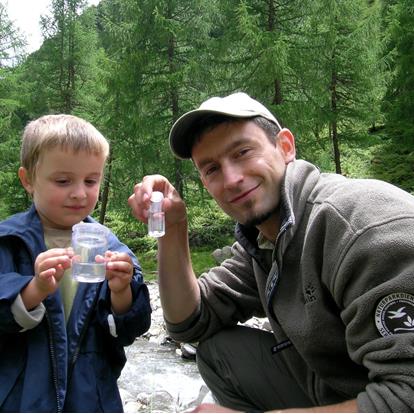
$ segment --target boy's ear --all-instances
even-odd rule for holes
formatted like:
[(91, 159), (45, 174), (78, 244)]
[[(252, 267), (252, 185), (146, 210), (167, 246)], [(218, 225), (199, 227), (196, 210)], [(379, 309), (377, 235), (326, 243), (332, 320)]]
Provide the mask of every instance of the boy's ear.
[(22, 185), (29, 194), (32, 194), (33, 192), (33, 188), (31, 182), (30, 178), (29, 180), (29, 175), (27, 171), (24, 167), (20, 167), (18, 171), (18, 175)]

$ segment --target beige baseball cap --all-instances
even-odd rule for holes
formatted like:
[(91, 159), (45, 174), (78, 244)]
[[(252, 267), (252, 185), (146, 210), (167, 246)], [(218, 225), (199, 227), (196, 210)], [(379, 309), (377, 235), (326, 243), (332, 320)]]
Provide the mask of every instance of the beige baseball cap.
[(243, 92), (239, 92), (223, 97), (212, 97), (201, 104), (199, 108), (188, 112), (181, 116), (174, 124), (169, 135), (169, 140), (171, 149), (175, 156), (181, 159), (187, 159), (191, 158), (191, 152), (193, 141), (195, 137), (188, 135), (196, 123), (206, 116), (214, 114), (222, 114), (237, 118), (249, 118), (259, 116), (263, 117), (272, 122), (281, 129), (282, 129), (278, 121), (266, 107)]

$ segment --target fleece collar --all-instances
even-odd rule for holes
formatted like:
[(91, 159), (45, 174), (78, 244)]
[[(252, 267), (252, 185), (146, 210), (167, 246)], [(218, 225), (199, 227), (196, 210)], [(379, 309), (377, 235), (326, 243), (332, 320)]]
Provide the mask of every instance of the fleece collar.
[[(283, 244), (285, 248), (293, 237), (306, 209), (306, 204), (309, 197), (320, 177), (320, 171), (313, 165), (303, 160), (297, 160), (288, 164), (282, 185), (281, 190), (280, 212), (281, 216), (281, 225), (279, 234), (277, 240), (284, 234), (285, 235)], [(261, 255), (264, 253), (260, 251), (257, 243), (257, 239), (259, 231), (256, 227), (247, 227), (237, 222), (235, 230), (235, 235), (236, 239), (251, 256), (256, 259), (258, 263), (261, 263)]]

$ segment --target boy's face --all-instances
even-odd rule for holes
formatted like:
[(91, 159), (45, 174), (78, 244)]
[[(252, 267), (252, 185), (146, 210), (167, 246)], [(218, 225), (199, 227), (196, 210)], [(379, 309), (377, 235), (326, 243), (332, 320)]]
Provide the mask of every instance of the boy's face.
[(34, 180), (29, 180), (26, 171), (22, 166), (19, 170), (19, 176), (24, 187), (31, 194), (38, 213), (44, 226), (59, 229), (69, 229), (75, 224), (81, 221), (92, 212), (98, 199), (105, 161), (104, 156), (91, 154), (81, 151), (75, 154), (72, 150), (65, 151), (59, 148), (55, 148), (45, 152), (39, 160)]

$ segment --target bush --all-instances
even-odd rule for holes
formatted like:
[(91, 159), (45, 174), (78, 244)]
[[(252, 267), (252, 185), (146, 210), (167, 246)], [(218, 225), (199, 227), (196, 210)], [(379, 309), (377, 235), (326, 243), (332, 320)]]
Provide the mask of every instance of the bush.
[(206, 201), (204, 206), (194, 206), (189, 208), (189, 238), (191, 247), (195, 247), (208, 246), (212, 248), (221, 247), (231, 242), (234, 238), (234, 221), (223, 212), (219, 208), (212, 200)]
[(157, 248), (157, 243), (156, 239), (147, 236), (147, 226), (134, 218), (131, 214), (129, 210), (122, 210), (114, 211), (112, 210), (107, 212), (105, 219), (105, 225), (112, 230), (113, 233), (135, 253), (139, 254), (140, 253), (149, 251)]
[[(234, 221), (223, 212), (219, 208), (212, 200), (206, 200), (203, 207), (199, 206), (189, 206), (188, 210), (189, 232), (189, 240), (191, 248), (197, 248), (201, 247), (214, 249), (231, 243), (234, 239)], [(127, 210), (111, 211), (106, 214), (105, 225), (111, 229), (123, 243), (127, 244), (129, 248), (138, 255), (157, 250), (157, 239), (147, 236), (147, 226), (137, 220)]]

